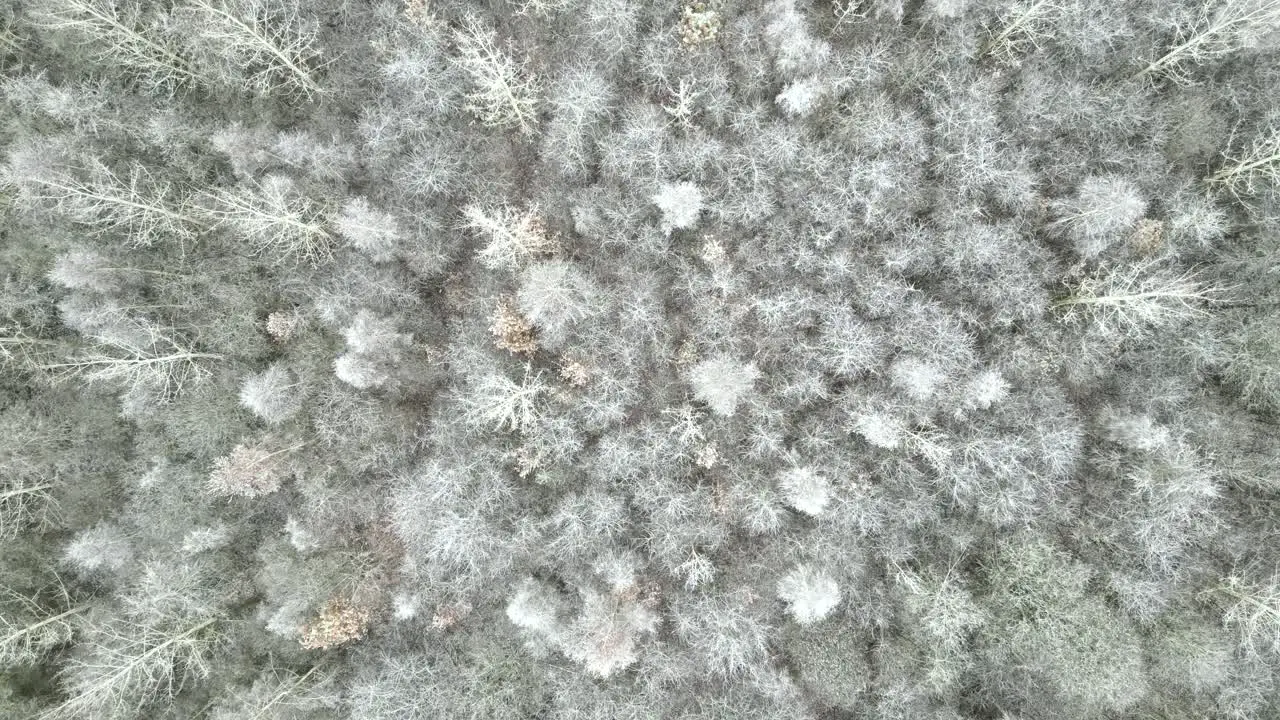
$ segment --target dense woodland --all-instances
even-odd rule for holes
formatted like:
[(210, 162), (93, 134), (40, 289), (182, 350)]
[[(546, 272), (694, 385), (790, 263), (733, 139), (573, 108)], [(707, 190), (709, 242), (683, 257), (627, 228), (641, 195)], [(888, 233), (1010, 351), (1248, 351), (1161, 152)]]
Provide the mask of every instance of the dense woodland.
[(1280, 0), (491, 0), (3, 0), (0, 16), (0, 718), (49, 720), (776, 719), (853, 720), (1270, 720), (1280, 708)]

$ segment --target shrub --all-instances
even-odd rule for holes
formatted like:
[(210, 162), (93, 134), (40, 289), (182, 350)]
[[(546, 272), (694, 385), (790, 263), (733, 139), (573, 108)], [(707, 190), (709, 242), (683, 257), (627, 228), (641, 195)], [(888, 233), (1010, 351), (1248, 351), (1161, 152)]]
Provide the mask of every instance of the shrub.
[(703, 207), (703, 194), (698, 186), (689, 181), (662, 185), (652, 199), (662, 213), (661, 227), (663, 232), (669, 235), (674, 229), (689, 229), (695, 226)]
[(78, 248), (58, 255), (48, 275), (49, 279), (65, 288), (73, 290), (87, 290), (95, 293), (110, 294), (121, 291), (134, 280), (128, 269), (116, 266), (101, 254), (89, 248)]
[(870, 445), (887, 450), (897, 449), (902, 443), (908, 431), (906, 425), (898, 418), (886, 413), (865, 413), (856, 415), (853, 419), (853, 430), (863, 437)]
[(130, 541), (121, 528), (113, 524), (101, 523), (93, 527), (79, 532), (67, 546), (64, 552), (64, 560), (79, 572), (89, 574), (105, 571), (114, 573), (122, 570), (134, 559), (134, 550)]
[(335, 231), (354, 247), (368, 255), (374, 262), (387, 262), (393, 260), (403, 238), (403, 232), (395, 215), (373, 208), (365, 198), (353, 198), (346, 203), (334, 221)]
[(998, 370), (986, 370), (972, 377), (964, 386), (961, 399), (961, 407), (966, 410), (985, 410), (1005, 399), (1009, 393), (1009, 385)]
[(684, 597), (673, 603), (670, 611), (676, 637), (691, 649), (704, 668), (717, 676), (730, 678), (748, 676), (761, 670), (773, 631), (759, 616), (755, 596), (745, 588), (714, 590), (704, 594)]
[[(1030, 717), (1062, 717), (1060, 710), (1066, 710), (1068, 717), (1094, 717), (1136, 706), (1147, 692), (1142, 650), (1136, 630), (1100, 599), (1086, 592), (1089, 571), (1038, 537), (1018, 536), (1003, 547), (998, 564), (991, 568), (991, 620), (981, 630), (982, 651), (988, 664), (984, 689), (999, 698), (1011, 701)], [(1060, 701), (1052, 712), (1045, 711), (1045, 694)]]
[(359, 389), (379, 388), (389, 382), (407, 353), (412, 341), (412, 335), (398, 332), (397, 322), (391, 318), (380, 317), (366, 310), (361, 310), (354, 317), (351, 324), (342, 331), (347, 343), (347, 352), (334, 361), (334, 371), (339, 379)]
[(891, 384), (896, 387), (913, 400), (921, 401), (928, 400), (940, 389), (947, 379), (944, 373), (932, 363), (916, 357), (904, 356), (894, 361), (888, 370)]
[(294, 379), (287, 367), (277, 362), (261, 373), (247, 377), (242, 383), (239, 398), (241, 405), (269, 424), (279, 424), (296, 414), (302, 408), (303, 396), (299, 389), (300, 385)]
[(215, 461), (208, 483), (209, 491), (217, 495), (255, 498), (275, 492), (293, 472), (287, 455), (301, 448), (301, 444), (273, 451), (267, 444), (251, 444), (241, 443), (234, 448), (231, 453)]
[(1273, 414), (1280, 413), (1280, 322), (1269, 316), (1244, 321), (1231, 330), (1228, 340), (1224, 377), (1229, 387), (1239, 396), (1246, 406), (1260, 413)]
[(825, 572), (803, 564), (795, 567), (779, 580), (777, 586), (778, 595), (788, 604), (788, 612), (800, 625), (809, 625), (827, 618), (841, 601), (842, 595), (837, 582)]
[(783, 472), (778, 482), (783, 498), (788, 505), (805, 514), (816, 517), (823, 514), (831, 500), (831, 490), (829, 480), (808, 467), (796, 467)]
[(372, 617), (369, 609), (355, 605), (343, 598), (330, 599), (316, 617), (309, 621), (301, 628), (299, 642), (303, 648), (314, 650), (326, 650), (358, 640), (364, 637)]
[(715, 414), (725, 416), (732, 415), (740, 403), (749, 396), (759, 375), (759, 371), (753, 363), (745, 363), (735, 360), (728, 356), (722, 355), (698, 363), (690, 370), (689, 377), (696, 398), (707, 404)]
[(808, 625), (793, 625), (787, 628), (781, 640), (781, 648), (796, 669), (799, 681), (807, 691), (824, 704), (845, 710), (852, 711), (866, 703), (872, 675), (867, 655), (868, 640), (849, 619), (835, 618), (825, 622)]
[(540, 641), (558, 649), (568, 657), (583, 664), (588, 673), (605, 679), (633, 665), (638, 659), (638, 644), (642, 636), (656, 632), (660, 617), (655, 611), (656, 595), (642, 586), (632, 573), (624, 572), (621, 576), (610, 579), (611, 588), (605, 593), (591, 587), (581, 587), (582, 609), (576, 620), (565, 617), (565, 600), (545, 583), (529, 577), (522, 582), (507, 607), (507, 618)]

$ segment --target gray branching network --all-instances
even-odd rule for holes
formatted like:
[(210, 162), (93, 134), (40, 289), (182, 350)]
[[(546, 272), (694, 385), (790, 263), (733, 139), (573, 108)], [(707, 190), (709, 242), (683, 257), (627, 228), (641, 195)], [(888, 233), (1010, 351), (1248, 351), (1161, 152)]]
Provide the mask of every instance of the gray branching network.
[(19, 720), (1269, 720), (1280, 717), (1280, 34), (1277, 0), (0, 0), (0, 718)]

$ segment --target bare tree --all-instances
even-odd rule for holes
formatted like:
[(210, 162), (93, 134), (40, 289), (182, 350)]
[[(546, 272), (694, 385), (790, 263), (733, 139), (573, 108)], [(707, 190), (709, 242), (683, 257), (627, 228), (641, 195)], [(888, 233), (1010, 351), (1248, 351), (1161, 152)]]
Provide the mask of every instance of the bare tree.
[(1178, 29), (1176, 44), (1163, 55), (1147, 64), (1144, 68), (1134, 75), (1135, 80), (1156, 76), (1165, 76), (1177, 83), (1191, 83), (1188, 65), (1199, 65), (1254, 45), (1265, 36), (1280, 28), (1280, 0), (1226, 0), (1216, 6), (1206, 0), (1200, 9), (1196, 20), (1190, 28)]
[(198, 37), (224, 65), (223, 77), (232, 78), (247, 90), (262, 94), (281, 91), (295, 91), (308, 97), (322, 91), (315, 77), (317, 62), (322, 53), (317, 46), (317, 31), (314, 26), (304, 23), (298, 12), (299, 3), (284, 0), (192, 0), (189, 8), (194, 14)]
[(341, 689), (334, 672), (330, 668), (317, 664), (301, 674), (272, 665), (263, 670), (250, 688), (242, 692), (234, 692), (213, 711), (212, 720), (266, 720), (285, 717), (302, 717), (309, 713), (323, 714), (323, 709), (334, 707), (340, 701)]
[(1250, 653), (1259, 653), (1280, 648), (1280, 585), (1274, 577), (1265, 582), (1252, 582), (1233, 572), (1218, 585), (1203, 592), (1203, 597), (1216, 595), (1227, 601), (1223, 614), (1223, 624), (1237, 628), (1240, 633), (1241, 647)]
[(1054, 302), (1051, 307), (1061, 311), (1067, 321), (1088, 318), (1106, 333), (1127, 334), (1135, 333), (1146, 327), (1165, 326), (1206, 313), (1206, 305), (1218, 299), (1221, 293), (1219, 289), (1205, 285), (1192, 273), (1177, 274), (1156, 268), (1154, 261), (1126, 268), (1103, 270), (1078, 282), (1071, 294)]
[(471, 77), (474, 90), (466, 96), (468, 109), (486, 125), (494, 127), (515, 127), (523, 134), (531, 134), (537, 127), (538, 87), (536, 79), (528, 73), (524, 63), (515, 60), (499, 46), (497, 34), (474, 16), (468, 16), (454, 35), (458, 53), (455, 63)]
[(1220, 169), (1206, 180), (1212, 186), (1221, 187), (1236, 195), (1253, 194), (1263, 190), (1264, 186), (1274, 187), (1280, 185), (1280, 123), (1273, 123), (1267, 130), (1259, 135), (1240, 153), (1235, 156), (1226, 155), (1226, 161)]
[(463, 209), (466, 229), (473, 230), (488, 240), (488, 244), (477, 253), (480, 263), (491, 269), (514, 268), (535, 256), (552, 253), (558, 248), (557, 240), (550, 233), (536, 207), (521, 211), (508, 206), (485, 208), (477, 204), (470, 204)]
[(29, 207), (46, 207), (86, 227), (95, 235), (123, 234), (132, 247), (148, 246), (166, 239), (193, 240), (201, 230), (202, 223), (187, 197), (179, 192), (170, 184), (155, 177), (149, 169), (140, 163), (132, 163), (124, 177), (96, 158), (90, 157), (81, 165), (64, 160), (59, 148), (46, 145), (27, 145), (12, 152), (4, 173), (5, 182), (18, 190), (19, 199)]
[(80, 37), (82, 44), (92, 48), (101, 67), (120, 67), (131, 72), (153, 89), (171, 92), (181, 86), (198, 83), (200, 77), (188, 59), (180, 54), (176, 42), (166, 34), (167, 16), (145, 12), (140, 4), (118, 0), (52, 0), (36, 5), (36, 23), (48, 29), (71, 33)]
[(37, 369), (47, 372), (56, 380), (76, 379), (86, 383), (117, 382), (130, 386), (150, 386), (169, 392), (179, 391), (186, 383), (202, 378), (208, 374), (207, 362), (223, 360), (223, 355), (200, 352), (170, 330), (148, 327), (150, 339), (147, 343), (134, 342), (124, 337), (99, 337), (94, 345), (87, 350), (60, 361), (42, 363)]
[(9, 539), (28, 529), (46, 524), (51, 513), (56, 506), (50, 494), (53, 484), (47, 480), (22, 476), (18, 468), (8, 468), (6, 475), (0, 482), (0, 539)]
[(467, 399), (466, 421), (475, 425), (485, 427), (507, 428), (518, 431), (533, 425), (542, 414), (538, 400), (550, 389), (540, 373), (535, 373), (530, 366), (526, 366), (522, 381), (515, 381), (502, 374), (494, 373), (486, 374), (475, 383), (473, 396)]
[(1039, 46), (1039, 42), (1049, 36), (1051, 24), (1063, 10), (1056, 0), (1037, 0), (1033, 2), (1016, 2), (1004, 13), (999, 16), (996, 26), (989, 31), (989, 36), (981, 45), (980, 54), (1006, 64), (1016, 64), (1020, 56)]
[(316, 203), (297, 192), (292, 181), (285, 176), (271, 175), (261, 180), (209, 194), (212, 203), (207, 212), (215, 225), (227, 227), (247, 237), (257, 253), (273, 255), (284, 260), (318, 261), (330, 256), (333, 239), (324, 222), (324, 213)]
[(172, 699), (190, 683), (209, 675), (213, 653), (223, 639), (218, 626), (224, 617), (219, 583), (223, 581), (212, 569), (186, 559), (171, 563), (155, 560), (141, 564), (127, 588), (117, 595), (115, 604), (99, 606), (85, 614), (75, 647), (70, 651), (60, 676), (66, 700), (38, 716), (44, 720), (91, 717), (112, 720), (156, 715), (146, 711), (156, 701)]
[(42, 338), (32, 335), (24, 328), (14, 325), (0, 326), (0, 366), (7, 363), (27, 371), (37, 370), (44, 364), (58, 351), (67, 347), (66, 342)]
[(178, 618), (160, 617), (146, 623), (121, 620), (109, 621), (93, 627), (88, 639), (68, 663), (64, 676), (69, 699), (39, 716), (44, 720), (81, 717), (108, 718), (135, 717), (139, 710), (160, 697), (172, 697), (182, 688), (187, 678), (204, 676), (209, 673), (208, 652), (214, 639), (213, 628), (218, 619), (214, 617)]
[(1051, 207), (1057, 217), (1048, 227), (1072, 240), (1077, 252), (1084, 257), (1092, 259), (1107, 249), (1121, 233), (1133, 226), (1146, 212), (1147, 204), (1136, 184), (1122, 176), (1105, 174), (1090, 176), (1081, 182), (1074, 196), (1052, 202)]
[[(33, 662), (70, 641), (75, 631), (73, 619), (88, 610), (86, 605), (73, 605), (65, 587), (58, 582), (54, 598), (43, 597), (43, 592), (31, 597), (9, 590), (0, 591), (0, 607), (4, 608), (0, 615), (0, 668)], [(48, 609), (51, 605), (58, 609)]]

